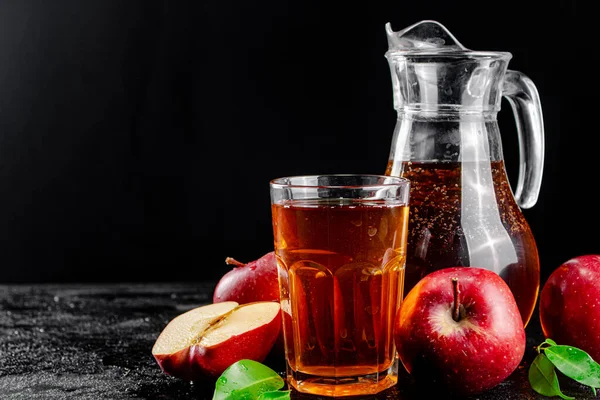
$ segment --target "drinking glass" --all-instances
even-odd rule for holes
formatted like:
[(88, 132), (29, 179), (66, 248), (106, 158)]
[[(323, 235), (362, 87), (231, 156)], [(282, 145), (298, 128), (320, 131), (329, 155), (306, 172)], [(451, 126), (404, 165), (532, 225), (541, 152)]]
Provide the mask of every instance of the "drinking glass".
[(334, 397), (375, 394), (397, 383), (399, 365), (393, 338), (394, 318), (403, 298), (403, 289), (409, 207), (409, 181), (403, 178), (377, 175), (315, 175), (277, 178), (270, 182), (274, 244), (278, 267), (288, 383), (300, 392)]

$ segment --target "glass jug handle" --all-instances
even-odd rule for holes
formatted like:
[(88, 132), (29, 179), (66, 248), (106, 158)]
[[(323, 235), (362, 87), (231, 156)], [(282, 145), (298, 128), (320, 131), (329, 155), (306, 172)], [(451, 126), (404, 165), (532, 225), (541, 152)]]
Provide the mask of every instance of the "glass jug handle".
[(541, 104), (537, 90), (533, 82), (525, 75), (517, 71), (507, 70), (502, 93), (510, 103), (514, 114), (519, 140), (520, 157), (519, 174), (515, 194), (515, 200), (520, 207), (525, 209), (533, 207), (537, 201), (540, 190), (543, 171), (544, 157), (544, 130)]

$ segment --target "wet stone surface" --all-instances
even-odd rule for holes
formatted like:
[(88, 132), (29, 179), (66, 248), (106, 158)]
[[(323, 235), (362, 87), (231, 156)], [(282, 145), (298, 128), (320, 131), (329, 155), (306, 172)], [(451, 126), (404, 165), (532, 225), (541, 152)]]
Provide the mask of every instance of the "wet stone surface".
[[(95, 399), (174, 399), (211, 399), (215, 381), (189, 383), (164, 375), (151, 355), (151, 349), (157, 337), (166, 324), (177, 315), (192, 308), (211, 302), (214, 285), (205, 283), (168, 284), (75, 285), (0, 285), (0, 399)], [(527, 352), (521, 367), (503, 383), (473, 400), (548, 399), (534, 393), (529, 386), (527, 379), (528, 366), (535, 356), (534, 346), (543, 341), (536, 314), (527, 328), (528, 340)], [(420, 399), (425, 394), (422, 388), (416, 387), (409, 376), (403, 374), (398, 385), (371, 399)], [(579, 399), (594, 399), (591, 390), (561, 378), (561, 387), (564, 393)], [(284, 375), (283, 359), (267, 359), (265, 363)], [(317, 397), (293, 394), (292, 399), (317, 399)]]

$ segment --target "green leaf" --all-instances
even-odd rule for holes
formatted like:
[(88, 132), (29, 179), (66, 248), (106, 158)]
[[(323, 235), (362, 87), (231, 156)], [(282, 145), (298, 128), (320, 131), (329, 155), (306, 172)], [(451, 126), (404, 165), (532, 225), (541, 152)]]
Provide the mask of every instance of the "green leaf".
[(595, 393), (595, 388), (600, 388), (600, 365), (592, 359), (590, 355), (584, 351), (571, 346), (559, 345), (555, 345), (544, 349), (544, 353), (557, 369), (570, 378), (580, 383), (591, 387)]
[(536, 347), (537, 352), (539, 353), (546, 348), (557, 345), (557, 343), (553, 340), (549, 338), (546, 338), (541, 344)]
[(266, 392), (261, 395), (258, 400), (287, 400), (291, 399), (290, 394), (291, 390), (287, 390), (285, 391), (276, 391)]
[(270, 368), (256, 361), (244, 359), (236, 362), (229, 366), (216, 381), (215, 390), (212, 400), (254, 400), (259, 398), (264, 393), (279, 390), (285, 385), (283, 378)]
[(534, 391), (544, 396), (550, 397), (555, 396), (559, 396), (563, 399), (568, 400), (574, 400), (574, 398), (565, 395), (561, 392), (554, 366), (545, 354), (540, 353), (534, 360), (529, 369), (529, 381)]

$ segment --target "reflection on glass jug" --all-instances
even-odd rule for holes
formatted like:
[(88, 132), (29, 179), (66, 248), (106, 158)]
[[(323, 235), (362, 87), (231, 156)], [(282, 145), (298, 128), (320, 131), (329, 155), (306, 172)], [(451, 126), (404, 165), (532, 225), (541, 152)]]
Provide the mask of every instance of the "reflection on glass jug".
[[(544, 157), (544, 136), (541, 106), (536, 88), (529, 78), (519, 72), (506, 69), (512, 54), (506, 52), (472, 51), (462, 46), (444, 26), (434, 21), (422, 21), (398, 32), (391, 31), (390, 23), (386, 25), (389, 47), (387, 55), (392, 75), (394, 106), (398, 114), (386, 174), (405, 177), (411, 181), (409, 235), (405, 285), (405, 294), (425, 275), (435, 270), (451, 266), (480, 267), (495, 271), (506, 281), (513, 293), (525, 324), (529, 322), (536, 303), (540, 282), (539, 258), (534, 236), (521, 210), (535, 206), (540, 189)], [(506, 174), (497, 117), (502, 96), (506, 97), (514, 111), (519, 140), (520, 168), (514, 196)]]

